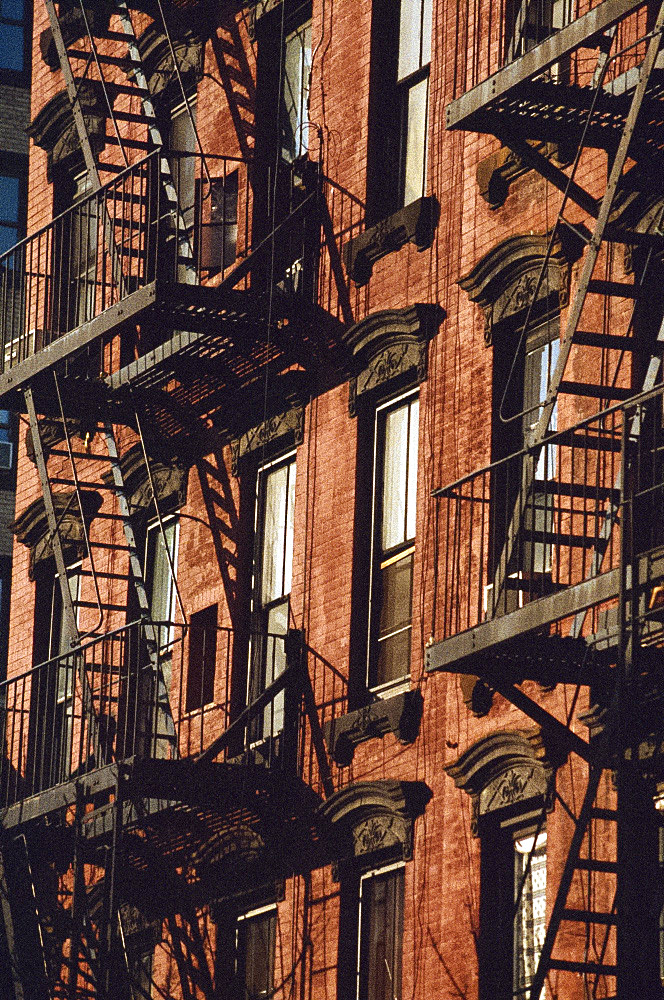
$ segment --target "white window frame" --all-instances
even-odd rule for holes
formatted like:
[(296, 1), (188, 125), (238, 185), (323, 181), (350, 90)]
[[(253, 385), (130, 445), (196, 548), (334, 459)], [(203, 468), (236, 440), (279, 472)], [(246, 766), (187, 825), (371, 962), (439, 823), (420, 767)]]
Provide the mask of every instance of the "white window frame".
[[(361, 972), (362, 950), (362, 937), (363, 915), (362, 911), (363, 887), (365, 883), (376, 877), (388, 874), (393, 871), (404, 870), (404, 908), (405, 906), (405, 873), (406, 865), (405, 861), (399, 861), (387, 865), (372, 869), (361, 874), (359, 884), (357, 935), (356, 964), (356, 993), (355, 1000), (362, 1000), (360, 994), (362, 978)], [(403, 962), (403, 940), (401, 946), (402, 952), (401, 957)], [(404, 915), (402, 912), (402, 920)]]

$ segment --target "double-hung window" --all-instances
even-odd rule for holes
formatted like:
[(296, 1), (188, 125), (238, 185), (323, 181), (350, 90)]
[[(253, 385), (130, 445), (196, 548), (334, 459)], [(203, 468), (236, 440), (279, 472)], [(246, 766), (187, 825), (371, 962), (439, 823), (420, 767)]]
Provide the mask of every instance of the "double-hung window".
[(415, 547), (419, 403), (416, 395), (409, 395), (376, 408), (375, 412), (373, 494), (373, 547), (370, 586), (368, 685), (374, 689), (388, 686), (410, 675), (410, 660), (414, 555)]
[(546, 932), (546, 882), (547, 872), (546, 832), (517, 838), (514, 842), (514, 872), (515, 894), (513, 985), (514, 1000), (520, 1000), (528, 996), (529, 988), (535, 974)]
[(236, 928), (236, 949), (235, 970), (240, 1000), (269, 1000), (273, 991), (277, 911), (275, 906), (249, 913), (238, 918)]
[(282, 72), (281, 151), (284, 160), (291, 162), (307, 152), (308, 144), (309, 97), (311, 66), (311, 19), (310, 18), (285, 37)]
[[(251, 660), (248, 697), (252, 703), (286, 668), (283, 636), (288, 630), (293, 558), (293, 535), (296, 467), (295, 456), (291, 455), (259, 468), (256, 519), (256, 544), (254, 568), (253, 620)], [(283, 729), (284, 711), (284, 693), (280, 692), (265, 709), (262, 718), (257, 721), (253, 735), (254, 739), (275, 735)]]
[(17, 73), (23, 73), (26, 68), (26, 46), (25, 11), (24, 0), (0, 0), (0, 72), (5, 71)]
[(400, 12), (397, 82), (400, 98), (401, 111), (400, 198), (401, 204), (406, 205), (424, 195), (426, 185), (429, 70), (431, 51), (432, 0), (401, 0)]
[(20, 228), (21, 182), (19, 177), (0, 173), (0, 256), (18, 242)]
[(360, 878), (360, 899), (357, 989), (357, 1000), (401, 1000), (401, 988), (404, 886), (404, 866), (400, 866), (367, 873)]

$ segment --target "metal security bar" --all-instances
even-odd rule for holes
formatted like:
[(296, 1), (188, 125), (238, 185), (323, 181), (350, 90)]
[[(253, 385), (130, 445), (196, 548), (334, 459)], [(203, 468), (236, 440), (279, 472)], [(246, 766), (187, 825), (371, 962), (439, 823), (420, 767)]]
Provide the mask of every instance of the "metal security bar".
[[(664, 545), (660, 511), (664, 494), (664, 431), (662, 427), (663, 386), (547, 438), (537, 461), (536, 474), (528, 493), (507, 566), (500, 563), (505, 559), (505, 533), (514, 509), (514, 498), (521, 485), (522, 466), (529, 453), (527, 449), (494, 463), (434, 493), (439, 500), (439, 524), (441, 559), (438, 593), (442, 604), (441, 639), (463, 632), (495, 616), (509, 614), (542, 597), (562, 591), (620, 566), (620, 529), (623, 513), (623, 490), (628, 492), (633, 513), (630, 519), (630, 545), (635, 556)], [(495, 600), (493, 582), (499, 569), (507, 583)]]

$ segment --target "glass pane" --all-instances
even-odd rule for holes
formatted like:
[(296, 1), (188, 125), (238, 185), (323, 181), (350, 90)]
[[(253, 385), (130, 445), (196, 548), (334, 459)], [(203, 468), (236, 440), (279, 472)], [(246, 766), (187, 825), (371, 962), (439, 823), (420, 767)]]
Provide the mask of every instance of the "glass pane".
[(308, 109), (311, 63), (311, 20), (287, 36), (285, 43), (283, 87), (282, 95), (285, 112), (283, 118), (282, 153), (285, 159), (293, 159), (303, 154), (308, 149)]
[(152, 620), (158, 622), (170, 622), (173, 617), (173, 603), (174, 591), (168, 555), (174, 560), (176, 526), (175, 522), (171, 521), (164, 526), (164, 533), (163, 537), (158, 525), (150, 526), (148, 540), (148, 556), (146, 568), (146, 580)]
[(398, 80), (402, 79), (419, 69), (421, 64), (420, 59), (421, 26), (422, 16), (422, 0), (401, 0), (400, 9), (399, 40)]
[(0, 255), (6, 252), (16, 245), (18, 241), (18, 232), (17, 227), (6, 225), (0, 223)]
[[(515, 948), (514, 963), (514, 998), (525, 997), (534, 975), (542, 948), (546, 931), (546, 833), (541, 833), (535, 842), (534, 837), (525, 837), (515, 842), (515, 900), (520, 892), (519, 905), (515, 916), (514, 941)], [(527, 871), (529, 855), (530, 867)]]
[(422, 33), (422, 65), (430, 64), (431, 58), (432, 15), (432, 0), (424, 0), (423, 6)]
[(265, 478), (262, 540), (261, 593), (261, 605), (265, 606), (288, 593), (291, 585), (292, 563), (295, 463), (291, 462), (267, 473)]
[(426, 172), (427, 114), (428, 79), (427, 77), (409, 89), (407, 97), (407, 109), (404, 184), (404, 205), (408, 205), (413, 201), (423, 196), (425, 188)]
[(360, 996), (365, 1000), (401, 1000), (401, 963), (403, 920), (403, 868), (363, 880), (361, 901), (360, 978)]
[(23, 70), (24, 62), (23, 58), (24, 52), (24, 31), (23, 27), (4, 23), (0, 25), (0, 68), (19, 71)]
[(408, 538), (414, 538), (416, 533), (416, 506), (418, 459), (419, 411), (419, 400), (415, 400), (411, 405), (410, 412), (408, 459), (407, 502), (406, 534)]
[(14, 223), (18, 223), (19, 201), (19, 178), (5, 175), (0, 175), (0, 222)]
[(382, 594), (380, 624), (380, 636), (386, 635), (409, 624), (411, 619), (413, 554), (412, 552), (381, 570), (381, 586)]
[(382, 533), (382, 550), (387, 551), (405, 541), (406, 513), (406, 493), (408, 450), (408, 420), (409, 404), (388, 412), (385, 419), (383, 464)]
[[(283, 641), (273, 636), (286, 635), (288, 628), (289, 601), (287, 599), (269, 609), (267, 620), (267, 627), (268, 637), (265, 644), (265, 689), (280, 676), (286, 668), (285, 646)], [(284, 721), (285, 692), (281, 691), (266, 708), (264, 714), (264, 725), (263, 736), (275, 735), (283, 729)]]
[(241, 921), (238, 926), (238, 970), (242, 983), (246, 1000), (259, 1000), (270, 995), (272, 988), (276, 915), (272, 912), (250, 919)]
[(0, 4), (0, 12), (3, 18), (7, 18), (13, 20), (22, 20), (24, 15), (24, 5), (23, 0), (3, 0)]

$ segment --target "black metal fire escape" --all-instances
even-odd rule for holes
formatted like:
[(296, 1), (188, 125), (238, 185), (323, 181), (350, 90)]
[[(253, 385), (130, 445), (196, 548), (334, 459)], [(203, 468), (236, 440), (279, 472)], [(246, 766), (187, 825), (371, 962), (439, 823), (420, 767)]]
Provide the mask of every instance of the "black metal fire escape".
[[(552, 734), (566, 751), (578, 754), (589, 766), (588, 784), (582, 806), (574, 817), (568, 857), (528, 998), (538, 1000), (551, 974), (558, 992), (581, 976), (588, 996), (615, 996), (628, 1000), (660, 989), (652, 945), (639, 940), (636, 831), (643, 825), (643, 772), (638, 746), (654, 721), (644, 704), (653, 699), (661, 655), (652, 597), (662, 574), (661, 539), (638, 523), (662, 491), (657, 424), (664, 318), (659, 316), (637, 403), (627, 403), (640, 391), (614, 379), (623, 359), (644, 348), (635, 335), (635, 315), (647, 299), (652, 266), (664, 250), (664, 235), (638, 232), (620, 220), (624, 191), (651, 187), (663, 153), (661, 63), (664, 5), (645, 22), (643, 3), (604, 1), (462, 95), (447, 107), (447, 127), (492, 134), (563, 194), (549, 249), (565, 228), (585, 242), (585, 253), (546, 397), (531, 417), (523, 453), (437, 492), (448, 518), (456, 518), (457, 535), (475, 524), (504, 542), (485, 570), (485, 620), (468, 619), (469, 627), (431, 645), (426, 669), (478, 675)], [(588, 686), (604, 709), (590, 741), (583, 740), (571, 729), (572, 715), (562, 724), (520, 688), (523, 679)], [(632, 300), (631, 314), (622, 329), (582, 330), (584, 310), (591, 296)], [(597, 277), (598, 261), (612, 243), (627, 244), (641, 251), (633, 283)], [(597, 400), (609, 415), (555, 432), (550, 420), (562, 397)], [(560, 583), (542, 591), (529, 572), (514, 572), (524, 554), (538, 544), (541, 552), (555, 550)], [(608, 153), (607, 179), (602, 198), (596, 199), (579, 182), (589, 149)], [(495, 490), (512, 475), (503, 527), (488, 529), (480, 511), (496, 505)], [(533, 140), (575, 145), (572, 168), (565, 171), (532, 145)], [(603, 381), (569, 379), (570, 363), (589, 376), (600, 369), (598, 350), (615, 360)], [(607, 775), (617, 774), (617, 802), (606, 802)], [(612, 857), (595, 849), (613, 842)], [(546, 465), (555, 486), (542, 481)], [(588, 217), (588, 225), (578, 222), (578, 208)], [(583, 522), (583, 531), (574, 535), (571, 525)], [(548, 253), (533, 300), (545, 276)]]

